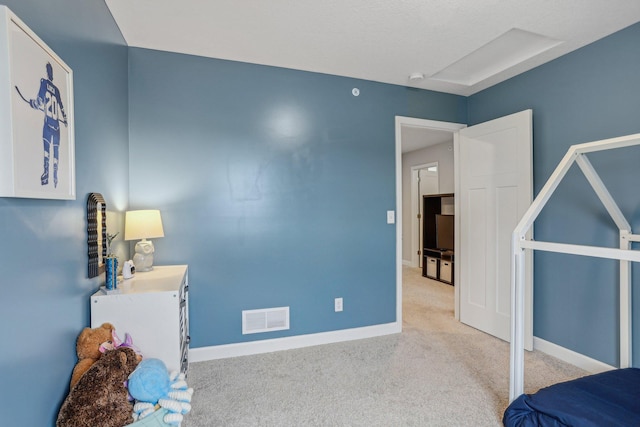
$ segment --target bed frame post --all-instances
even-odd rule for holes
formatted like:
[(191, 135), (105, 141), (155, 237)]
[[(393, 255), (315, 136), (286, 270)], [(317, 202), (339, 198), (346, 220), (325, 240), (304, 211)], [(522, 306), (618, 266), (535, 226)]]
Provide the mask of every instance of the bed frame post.
[(512, 282), (511, 309), (512, 316), (511, 329), (510, 364), (510, 383), (509, 400), (512, 401), (523, 393), (524, 387), (524, 316), (521, 314), (524, 313), (525, 298), (524, 293), (525, 273), (525, 250), (521, 248), (519, 243), (522, 237), (518, 233), (514, 232), (512, 236), (512, 255), (511, 278)]
[[(619, 309), (620, 322), (619, 327), (620, 350), (619, 359), (620, 368), (626, 368), (631, 366), (632, 360), (632, 319), (631, 315), (632, 311), (631, 276), (631, 262), (626, 260), (620, 260), (620, 266)], [(621, 229), (620, 234), (620, 249), (631, 249), (631, 240), (633, 237), (630, 232)]]

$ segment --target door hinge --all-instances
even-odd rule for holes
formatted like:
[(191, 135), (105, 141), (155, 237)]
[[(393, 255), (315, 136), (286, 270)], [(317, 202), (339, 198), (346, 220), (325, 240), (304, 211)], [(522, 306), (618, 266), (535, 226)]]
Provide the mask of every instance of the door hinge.
[(417, 254), (420, 255), (421, 253), (420, 249), (419, 251), (418, 249)]
[(421, 219), (421, 214), (417, 214), (417, 218), (420, 219)]

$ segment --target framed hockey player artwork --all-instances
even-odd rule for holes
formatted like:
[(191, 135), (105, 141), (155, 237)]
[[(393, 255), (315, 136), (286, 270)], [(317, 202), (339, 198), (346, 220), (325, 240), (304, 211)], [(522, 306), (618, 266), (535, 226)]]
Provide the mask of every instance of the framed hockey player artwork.
[(70, 200), (75, 199), (75, 155), (73, 109), (73, 72), (45, 43), (5, 6), (0, 7), (0, 197), (14, 197)]

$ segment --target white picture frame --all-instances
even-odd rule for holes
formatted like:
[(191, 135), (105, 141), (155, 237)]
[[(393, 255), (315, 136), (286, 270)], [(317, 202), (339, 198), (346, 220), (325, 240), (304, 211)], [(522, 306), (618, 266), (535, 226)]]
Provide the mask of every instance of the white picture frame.
[(73, 88), (73, 73), (70, 67), (15, 15), (5, 5), (0, 7), (0, 197), (12, 197), (71, 200), (76, 200)]

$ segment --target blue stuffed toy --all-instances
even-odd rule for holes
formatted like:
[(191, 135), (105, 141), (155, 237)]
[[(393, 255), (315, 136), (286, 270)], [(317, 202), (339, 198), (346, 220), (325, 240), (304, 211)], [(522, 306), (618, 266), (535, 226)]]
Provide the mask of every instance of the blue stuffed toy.
[(128, 378), (128, 386), (129, 394), (136, 400), (133, 415), (135, 421), (140, 420), (153, 413), (158, 408), (164, 408), (169, 411), (164, 417), (164, 423), (180, 426), (183, 419), (183, 415), (189, 412), (191, 408), (190, 404), (194, 389), (187, 387), (184, 374), (173, 373), (169, 374), (165, 365), (161, 360), (151, 358), (142, 360)]

